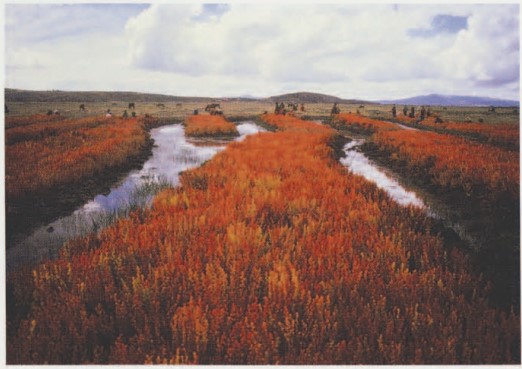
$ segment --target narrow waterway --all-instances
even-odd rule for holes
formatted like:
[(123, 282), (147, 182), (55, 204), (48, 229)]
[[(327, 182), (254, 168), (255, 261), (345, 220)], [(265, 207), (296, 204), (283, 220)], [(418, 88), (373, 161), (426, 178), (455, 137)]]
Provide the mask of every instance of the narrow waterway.
[(368, 159), (363, 153), (356, 150), (360, 146), (364, 143), (364, 139), (355, 139), (345, 145), (343, 149), (346, 156), (340, 159), (341, 164), (347, 167), (352, 173), (360, 175), (383, 190), (394, 200), (398, 203), (405, 206), (412, 205), (430, 211), (423, 200), (419, 198), (415, 192), (406, 190), (398, 181), (384, 171), (384, 169), (379, 167)]
[[(346, 156), (339, 161), (352, 173), (363, 176), (364, 178), (373, 183), (379, 188), (385, 191), (394, 201), (403, 206), (415, 206), (425, 211), (426, 215), (441, 222), (446, 229), (451, 230), (456, 233), (461, 240), (465, 241), (468, 246), (475, 250), (481, 248), (481, 242), (470, 232), (463, 226), (456, 211), (436, 197), (419, 188), (411, 188), (407, 189), (400, 183), (403, 182), (397, 174), (385, 167), (381, 166), (370, 159), (362, 152), (358, 149), (366, 142), (364, 138), (356, 137), (345, 145), (343, 149)], [(406, 129), (415, 129), (408, 127), (403, 127)]]
[[(111, 189), (109, 193), (98, 195), (68, 216), (63, 217), (37, 229), (29, 236), (13, 247), (6, 251), (6, 262), (8, 270), (21, 264), (34, 263), (46, 258), (54, 258), (64, 242), (99, 230), (109, 225), (117, 219), (126, 215), (133, 209), (149, 206), (155, 194), (164, 188), (178, 186), (181, 173), (186, 170), (200, 166), (226, 147), (227, 141), (207, 141), (202, 145), (189, 142), (186, 138), (183, 126), (178, 124), (156, 128), (150, 131), (154, 144), (151, 157), (144, 163), (141, 169), (132, 171), (117, 185)], [(237, 128), (240, 135), (235, 141), (242, 141), (246, 136), (266, 130), (249, 121), (238, 123)]]

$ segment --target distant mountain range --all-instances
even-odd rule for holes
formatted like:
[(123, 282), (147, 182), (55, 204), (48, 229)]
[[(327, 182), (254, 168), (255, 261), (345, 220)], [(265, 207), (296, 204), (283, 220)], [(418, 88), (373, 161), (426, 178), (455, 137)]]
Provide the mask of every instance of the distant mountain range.
[(519, 106), (520, 102), (515, 100), (508, 100), (485, 97), (465, 96), (449, 95), (429, 94), (431, 95), (416, 96), (408, 98), (393, 100), (385, 100), (379, 101), (379, 103), (388, 104), (422, 105), (455, 106), (489, 106), (506, 107)]
[(5, 101), (10, 102), (94, 102), (117, 101), (152, 102), (189, 102), (234, 101), (256, 101), (304, 103), (320, 103), (331, 104), (335, 103), (354, 104), (380, 104), (422, 105), (457, 106), (519, 106), (519, 101), (498, 99), (483, 97), (444, 95), (433, 94), (394, 100), (385, 100), (373, 102), (359, 99), (344, 99), (330, 95), (308, 92), (297, 92), (262, 98), (249, 96), (216, 98), (208, 97), (194, 97), (132, 92), (110, 91), (63, 91), (57, 90), (41, 91), (24, 90), (5, 88)]

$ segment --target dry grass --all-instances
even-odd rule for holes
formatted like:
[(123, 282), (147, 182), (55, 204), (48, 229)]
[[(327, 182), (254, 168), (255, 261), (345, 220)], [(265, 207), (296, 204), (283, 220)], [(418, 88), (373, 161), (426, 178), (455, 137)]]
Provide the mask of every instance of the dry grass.
[[(63, 114), (72, 118), (101, 115), (109, 109), (117, 116), (121, 116), (126, 109), (130, 115), (127, 102), (121, 101), (110, 101), (101, 103), (85, 103), (86, 111), (82, 113), (79, 109), (79, 103), (73, 102), (58, 102), (54, 103), (38, 102), (14, 102), (8, 103), (10, 111), (9, 116), (44, 114), (49, 110), (57, 109)], [(508, 108), (497, 108), (495, 112), (488, 112), (488, 107), (447, 107), (435, 106), (430, 108), (433, 114), (439, 116), (445, 121), (464, 122), (468, 118), (477, 123), (481, 119), (486, 123), (496, 124), (500, 123), (519, 124), (519, 114), (518, 109)], [(202, 113), (207, 104), (203, 102), (180, 102), (181, 106), (176, 102), (164, 102), (162, 107), (155, 102), (137, 102), (135, 111), (139, 115), (147, 114), (156, 116), (160, 118), (166, 118), (183, 120), (197, 108)], [(265, 112), (274, 113), (275, 104), (264, 101), (219, 101), (226, 117), (259, 115)], [(392, 105), (367, 104), (362, 107), (358, 104), (338, 104), (342, 113), (359, 113), (364, 116), (376, 119), (385, 120), (392, 118), (391, 111)], [(305, 104), (305, 112), (296, 112), (297, 116), (329, 117), (333, 104), (315, 103), (313, 104)], [(398, 112), (402, 111), (402, 105), (397, 105)]]

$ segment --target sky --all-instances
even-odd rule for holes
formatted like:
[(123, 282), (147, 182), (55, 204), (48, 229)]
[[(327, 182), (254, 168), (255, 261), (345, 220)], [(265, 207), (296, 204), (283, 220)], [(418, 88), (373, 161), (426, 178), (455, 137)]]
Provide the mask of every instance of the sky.
[(7, 4), (5, 8), (5, 87), (36, 90), (101, 91), (129, 91), (159, 93), (182, 96), (232, 97), (237, 96), (266, 97), (290, 92), (307, 91), (375, 101), (435, 93), (442, 94), (482, 96), (518, 100), (520, 89), (519, 4), (382, 4), (266, 2), (233, 2), (220, 4), (188, 3), (77, 4)]

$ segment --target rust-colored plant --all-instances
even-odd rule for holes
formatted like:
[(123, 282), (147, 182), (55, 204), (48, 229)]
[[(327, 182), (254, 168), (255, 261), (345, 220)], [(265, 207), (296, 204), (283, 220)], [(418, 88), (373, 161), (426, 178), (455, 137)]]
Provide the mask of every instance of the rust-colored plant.
[(33, 124), (9, 129), (6, 133), (6, 196), (9, 201), (38, 192), (45, 192), (56, 186), (74, 184), (81, 180), (101, 173), (105, 170), (125, 164), (130, 158), (140, 156), (148, 139), (148, 134), (138, 119), (132, 119), (124, 120), (120, 118), (93, 117), (76, 120), (62, 120), (45, 123), (38, 121)]
[(339, 129), (346, 129), (356, 132), (354, 133), (372, 134), (379, 130), (393, 130), (398, 128), (393, 123), (368, 118), (364, 116), (358, 114), (346, 113), (342, 113), (333, 117), (332, 122), (332, 127)]
[(164, 190), (155, 200), (152, 209), (140, 211), (101, 232), (66, 244), (59, 259), (36, 266), (31, 275), (16, 273), (9, 275), (9, 295), (22, 314), (8, 314), (7, 359), (9, 364), (134, 363), (263, 364), (475, 364), (520, 362), (520, 322), (518, 313), (491, 308), (486, 300), (487, 285), (469, 271), (468, 259), (456, 249), (446, 249), (438, 236), (431, 231), (432, 223), (419, 209), (397, 205), (371, 183), (346, 171), (333, 157), (328, 145), (334, 134), (330, 128), (292, 118), (267, 115), (262, 118), (285, 131), (248, 136), (244, 141), (232, 143), (204, 166), (184, 173), (180, 188)]
[(234, 124), (227, 121), (223, 116), (217, 115), (192, 115), (187, 118), (185, 122), (185, 132), (187, 136), (197, 137), (206, 136), (238, 136), (239, 134)]
[(462, 138), (450, 135), (431, 132), (404, 130), (395, 130), (393, 131), (380, 131), (373, 138), (374, 143), (393, 160), (406, 163), (412, 172), (423, 173), (431, 178), (433, 183), (446, 188), (458, 188), (469, 194), (479, 194), (491, 197), (504, 193), (515, 199), (519, 196), (519, 153), (509, 151), (483, 144), (474, 143)]

